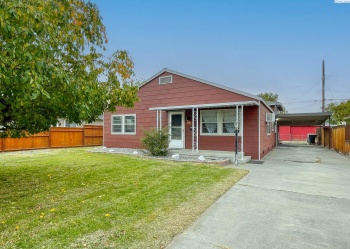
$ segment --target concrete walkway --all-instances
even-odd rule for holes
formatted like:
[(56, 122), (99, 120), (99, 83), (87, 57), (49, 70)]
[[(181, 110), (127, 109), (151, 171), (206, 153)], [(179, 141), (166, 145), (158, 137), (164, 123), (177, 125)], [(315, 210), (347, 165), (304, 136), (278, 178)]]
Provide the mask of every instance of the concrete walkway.
[(261, 165), (255, 164), (240, 165), (239, 168), (250, 169), (250, 173), (210, 207), (196, 222), (183, 233), (174, 238), (167, 248), (200, 249), (214, 248), (225, 249), (250, 249), (295, 248), (299, 249), (328, 248), (346, 249), (350, 248), (350, 159), (327, 149), (316, 146), (279, 146), (264, 158), (265, 163)]

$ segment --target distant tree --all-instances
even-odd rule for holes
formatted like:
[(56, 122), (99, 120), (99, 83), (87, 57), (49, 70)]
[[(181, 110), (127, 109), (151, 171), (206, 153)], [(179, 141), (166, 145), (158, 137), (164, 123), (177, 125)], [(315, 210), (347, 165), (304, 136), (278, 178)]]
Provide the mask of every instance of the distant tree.
[(266, 93), (261, 93), (256, 96), (258, 96), (265, 100), (265, 101), (278, 102), (278, 98), (279, 98), (278, 94), (271, 93), (265, 92)]
[(106, 30), (96, 5), (88, 1), (80, 0), (0, 0), (0, 137), (18, 137), (43, 131), (48, 130), (50, 126), (56, 125), (58, 118), (64, 118), (76, 123), (91, 122), (106, 110), (114, 111), (116, 106), (132, 107), (137, 99), (138, 83), (132, 80), (133, 72), (133, 62), (126, 51), (117, 51), (107, 58), (102, 55), (107, 41)]
[(333, 102), (328, 104), (325, 109), (327, 111), (332, 112), (331, 124), (339, 124), (343, 122), (346, 122), (348, 125), (350, 122), (350, 100), (346, 100), (348, 101), (343, 101), (338, 104)]

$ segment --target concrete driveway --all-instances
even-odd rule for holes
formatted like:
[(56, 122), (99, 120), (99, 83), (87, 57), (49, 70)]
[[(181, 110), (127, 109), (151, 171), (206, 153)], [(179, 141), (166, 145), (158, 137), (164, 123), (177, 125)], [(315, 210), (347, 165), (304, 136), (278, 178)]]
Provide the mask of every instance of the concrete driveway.
[(279, 146), (264, 158), (265, 163), (261, 165), (255, 164), (246, 164), (238, 167), (251, 170), (251, 172), (216, 202), (190, 227), (183, 233), (174, 238), (167, 248), (202, 249), (210, 248), (229, 249), (250, 249), (295, 248), (300, 249), (323, 248), (350, 249), (350, 159), (327, 149), (316, 146)]

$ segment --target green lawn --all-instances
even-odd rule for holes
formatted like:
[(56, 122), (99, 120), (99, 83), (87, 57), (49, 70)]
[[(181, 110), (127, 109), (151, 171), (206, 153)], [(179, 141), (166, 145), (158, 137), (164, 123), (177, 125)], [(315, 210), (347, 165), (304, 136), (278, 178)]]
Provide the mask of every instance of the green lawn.
[(180, 163), (147, 159), (125, 155), (92, 153), (83, 148), (73, 149), (41, 150), (34, 153), (0, 153), (0, 248), (163, 248), (178, 233), (182, 231), (194, 221), (199, 215), (236, 182), (245, 175), (247, 171), (200, 164)]

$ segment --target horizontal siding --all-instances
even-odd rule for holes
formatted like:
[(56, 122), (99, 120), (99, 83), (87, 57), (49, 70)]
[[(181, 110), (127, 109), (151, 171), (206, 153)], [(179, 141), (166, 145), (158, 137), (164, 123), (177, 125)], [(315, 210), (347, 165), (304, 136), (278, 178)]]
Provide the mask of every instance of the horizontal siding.
[(266, 113), (270, 113), (270, 110), (269, 110), (263, 105), (260, 106), (261, 110), (260, 112), (261, 132), (260, 136), (261, 138), (261, 144), (260, 155), (261, 159), (273, 150), (276, 146), (276, 131), (272, 131), (272, 126), (271, 129), (271, 133), (272, 134), (268, 135), (267, 134)]
[(259, 136), (258, 127), (258, 107), (256, 106), (249, 106), (244, 108), (243, 114), (244, 118), (244, 151), (245, 155), (248, 155), (252, 157), (252, 159), (258, 159), (259, 152), (258, 151)]
[[(160, 107), (205, 104), (231, 102), (250, 101), (254, 99), (231, 92), (212, 86), (176, 75), (173, 75), (173, 83), (161, 85), (158, 84), (158, 77), (154, 79), (140, 88), (138, 95), (141, 101), (135, 104), (133, 109), (117, 107), (116, 113), (106, 112), (104, 120), (104, 146), (109, 147), (117, 147), (140, 148), (141, 144), (140, 140), (143, 135), (143, 130), (156, 126), (156, 111), (150, 111), (149, 108)], [(257, 127), (257, 114), (258, 106), (253, 107), (244, 107), (244, 151), (250, 155), (257, 154), (257, 140), (258, 136)], [(136, 114), (136, 135), (111, 135), (111, 115), (115, 114)], [(204, 150), (213, 150), (234, 151), (234, 146), (235, 136), (199, 136), (199, 149)], [(192, 149), (192, 132), (190, 124), (185, 124), (185, 148)], [(162, 126), (167, 126), (168, 120), (168, 112), (162, 111)], [(186, 110), (185, 117), (192, 117), (192, 110)], [(169, 73), (163, 73), (161, 76), (169, 75)]]

